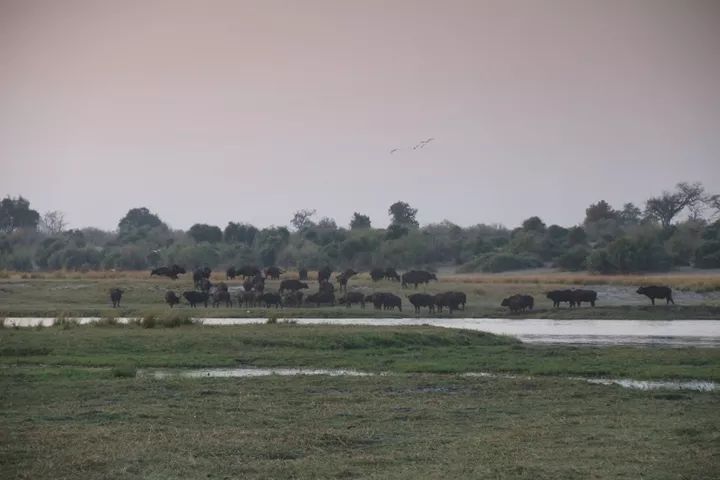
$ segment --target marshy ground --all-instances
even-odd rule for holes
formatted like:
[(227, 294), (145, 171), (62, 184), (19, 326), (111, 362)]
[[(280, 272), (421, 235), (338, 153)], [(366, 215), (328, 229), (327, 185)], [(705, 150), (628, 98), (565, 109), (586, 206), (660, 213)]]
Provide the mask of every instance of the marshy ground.
[[(402, 478), (716, 478), (720, 468), (720, 417), (718, 392), (640, 391), (574, 381), (571, 376), (720, 380), (720, 349), (683, 348), (589, 348), (525, 345), (513, 339), (476, 332), (419, 327), (352, 327), (278, 324), (217, 327), (142, 328), (138, 326), (95, 326), (0, 330), (0, 389), (3, 407), (0, 425), (0, 454), (4, 478)], [(138, 370), (234, 366), (263, 367), (346, 368), (392, 375), (359, 377), (316, 376), (243, 378), (155, 378), (136, 374)], [(481, 371), (516, 373), (518, 378), (466, 377), (463, 373)]]

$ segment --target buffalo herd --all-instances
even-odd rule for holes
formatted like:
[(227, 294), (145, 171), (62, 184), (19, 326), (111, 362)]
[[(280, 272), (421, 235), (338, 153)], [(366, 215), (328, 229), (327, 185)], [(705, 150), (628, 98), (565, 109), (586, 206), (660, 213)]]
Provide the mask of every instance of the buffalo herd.
[[(334, 305), (343, 305), (349, 308), (356, 304), (363, 308), (369, 303), (377, 310), (402, 311), (402, 298), (390, 292), (376, 292), (368, 294), (358, 291), (348, 291), (348, 281), (359, 273), (349, 268), (336, 274), (335, 279), (342, 296), (336, 298), (335, 287), (331, 281), (332, 269), (326, 266), (317, 271), (318, 291), (306, 295), (303, 291), (309, 289), (307, 269), (300, 268), (296, 279), (279, 279), (284, 271), (274, 265), (263, 270), (255, 266), (246, 265), (238, 268), (232, 266), (226, 270), (226, 279), (243, 278), (242, 288), (234, 288), (234, 296), (225, 282), (211, 283), (211, 271), (208, 267), (197, 268), (191, 273), (195, 290), (185, 291), (180, 297), (173, 291), (167, 291), (163, 300), (172, 308), (180, 303), (183, 297), (192, 308), (202, 305), (206, 307), (210, 304), (214, 307), (225, 306), (278, 308), (287, 307)], [(446, 308), (449, 314), (464, 309), (468, 298), (465, 293), (457, 291), (448, 291), (434, 294), (424, 293), (413, 293), (406, 297), (418, 315), (424, 307), (430, 313), (442, 313)], [(398, 281), (404, 289), (412, 285), (415, 289), (437, 279), (436, 274), (422, 270), (410, 270), (401, 275), (393, 268), (374, 268), (368, 273), (374, 283), (383, 280)], [(556, 309), (566, 302), (570, 308), (580, 307), (585, 303), (595, 306), (598, 296), (597, 291), (586, 289), (549, 290), (546, 295)], [(502, 300), (501, 305), (514, 313), (533, 309), (536, 304), (532, 295), (516, 294)], [(665, 299), (667, 304), (674, 303), (671, 288), (666, 286), (644, 286), (637, 289), (636, 294), (647, 296), (655, 306), (655, 299)], [(155, 268), (150, 272), (150, 276), (164, 276), (174, 280), (187, 271), (181, 266), (174, 264)], [(118, 308), (124, 292), (118, 288), (112, 288), (109, 293), (113, 307)], [(265, 279), (281, 280), (277, 292), (265, 291)]]

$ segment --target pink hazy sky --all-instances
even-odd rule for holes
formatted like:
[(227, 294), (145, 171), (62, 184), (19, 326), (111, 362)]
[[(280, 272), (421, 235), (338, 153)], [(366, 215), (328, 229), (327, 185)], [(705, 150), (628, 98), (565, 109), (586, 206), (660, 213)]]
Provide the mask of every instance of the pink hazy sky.
[[(713, 0), (540, 0), (436, 1), (424, 0), (186, 1), (0, 0), (0, 195), (25, 195), (38, 211), (64, 210), (72, 226), (112, 228), (130, 207), (147, 206), (175, 228), (186, 228), (197, 221), (223, 226), (229, 221), (247, 221), (258, 225), (287, 224), (294, 210), (311, 207), (345, 225), (354, 210), (370, 215), (376, 225), (387, 224), (387, 206), (400, 199), (418, 208), (421, 224), (448, 219), (462, 225), (499, 222), (512, 227), (533, 214), (549, 223), (576, 224), (589, 204), (603, 198), (618, 207), (627, 200), (639, 203), (682, 180), (702, 181), (709, 190), (720, 191), (720, 2)], [(425, 148), (388, 153), (391, 148), (408, 147), (429, 136), (437, 139)]]

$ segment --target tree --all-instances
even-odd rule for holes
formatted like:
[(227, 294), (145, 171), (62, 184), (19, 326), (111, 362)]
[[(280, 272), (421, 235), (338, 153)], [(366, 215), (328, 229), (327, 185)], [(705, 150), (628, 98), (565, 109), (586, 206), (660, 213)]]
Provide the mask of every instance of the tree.
[(212, 243), (216, 243), (221, 241), (223, 236), (221, 229), (218, 227), (205, 224), (194, 224), (187, 233), (197, 242), (206, 241)]
[(303, 209), (295, 212), (292, 219), (291, 218), (291, 223), (297, 231), (302, 231), (314, 225), (314, 223), (310, 218), (315, 215), (316, 211), (315, 209), (310, 210), (308, 209)]
[(243, 243), (249, 246), (252, 245), (255, 238), (258, 232), (258, 229), (252, 225), (239, 223), (229, 222), (224, 231), (223, 237), (225, 242), (230, 243)]
[(36, 229), (41, 216), (37, 211), (30, 209), (30, 205), (29, 201), (22, 197), (12, 198), (9, 196), (0, 201), (0, 231), (7, 232), (11, 232), (19, 228), (25, 228)]
[(401, 226), (412, 227), (418, 227), (419, 223), (416, 219), (417, 209), (413, 208), (406, 202), (399, 201), (389, 206), (389, 214), (392, 218), (392, 224)]
[(40, 223), (40, 230), (47, 234), (52, 235), (56, 235), (64, 231), (66, 225), (64, 213), (59, 211), (49, 211), (44, 214)]
[(334, 219), (328, 217), (324, 217), (320, 219), (320, 220), (317, 224), (318, 229), (331, 230), (337, 230), (337, 225)]
[(157, 215), (152, 213), (145, 207), (144, 207), (130, 209), (127, 214), (119, 221), (118, 228), (121, 234), (132, 230), (145, 228), (149, 229), (163, 225), (163, 223)]
[(623, 204), (623, 209), (619, 213), (619, 218), (623, 224), (630, 225), (639, 224), (642, 218), (642, 213), (641, 209), (635, 206), (632, 202)]
[(361, 214), (355, 211), (352, 218), (350, 222), (350, 230), (367, 229), (371, 229), (371, 221), (369, 216)]
[(685, 182), (681, 182), (676, 185), (676, 191), (672, 193), (665, 191), (659, 196), (648, 199), (646, 203), (645, 211), (646, 215), (659, 221), (664, 229), (668, 229), (676, 216), (686, 209), (690, 210), (692, 216), (699, 215), (699, 207), (705, 199), (704, 187), (699, 183), (689, 184)]
[(586, 217), (584, 221), (585, 225), (607, 219), (616, 219), (618, 216), (618, 212), (613, 209), (605, 200), (600, 200), (599, 202), (590, 205), (586, 210)]
[(526, 231), (536, 232), (541, 233), (545, 231), (546, 227), (545, 223), (537, 216), (533, 216), (525, 220), (522, 224), (522, 229)]

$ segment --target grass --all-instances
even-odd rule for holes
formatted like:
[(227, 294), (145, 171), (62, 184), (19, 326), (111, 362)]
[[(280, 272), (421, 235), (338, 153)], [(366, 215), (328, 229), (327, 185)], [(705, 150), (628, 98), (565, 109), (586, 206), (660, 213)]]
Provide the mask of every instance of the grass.
[(551, 376), (603, 376), (645, 379), (696, 379), (720, 381), (720, 349), (701, 348), (565, 347), (522, 344), (513, 338), (480, 332), (426, 327), (382, 327), (278, 324), (217, 327), (186, 326), (167, 329), (149, 329), (131, 325), (114, 328), (80, 327), (67, 330), (55, 329), (5, 329), (0, 332), (0, 366), (37, 365), (111, 368), (128, 365), (144, 368), (226, 367), (231, 366), (344, 368), (375, 372), (424, 373), (459, 373), (484, 371)]
[[(568, 380), (556, 375), (630, 376), (640, 378), (720, 378), (720, 350), (712, 349), (583, 348), (528, 346), (509, 338), (480, 333), (420, 327), (347, 327), (276, 324), (220, 328), (189, 326), (167, 329), (145, 329), (135, 325), (112, 328), (83, 327), (68, 329), (5, 329), (0, 332), (0, 386), (3, 408), (0, 414), (0, 461), (3, 478), (18, 479), (313, 478), (453, 479), (476, 478), (580, 479), (591, 478), (715, 479), (719, 470), (719, 393), (635, 391)], [(404, 373), (400, 375), (365, 377), (274, 377), (239, 379), (134, 377), (137, 368), (235, 365), (347, 368)], [(465, 378), (457, 373), (480, 370), (523, 372), (539, 376), (527, 378)]]
[[(421, 287), (416, 291), (432, 293), (449, 290), (464, 291), (468, 298), (467, 310), (454, 315), (472, 317), (532, 317), (565, 319), (578, 318), (651, 319), (720, 318), (720, 275), (673, 275), (664, 277), (565, 275), (558, 274), (536, 275), (483, 275), (440, 276), (440, 281)], [(56, 272), (35, 274), (36, 278), (21, 278), (14, 274), (0, 281), (0, 317), (29, 316), (51, 316), (140, 317), (161, 312), (183, 312), (189, 316), (256, 317), (273, 316), (277, 318), (306, 317), (342, 318), (347, 317), (402, 317), (415, 316), (406, 296), (417, 290), (400, 288), (398, 282), (382, 281), (374, 284), (364, 273), (350, 281), (350, 287), (367, 292), (388, 291), (401, 295), (404, 305), (404, 312), (378, 312), (369, 307), (363, 310), (357, 306), (349, 309), (341, 306), (316, 308), (312, 307), (280, 309), (248, 308), (204, 308), (192, 309), (184, 302), (171, 311), (164, 303), (164, 293), (171, 288), (178, 293), (193, 289), (189, 275), (177, 281), (148, 276), (147, 272), (94, 272), (72, 274)], [(555, 309), (545, 295), (548, 290), (573, 286), (593, 288), (599, 292), (597, 308)], [(648, 299), (635, 293), (635, 287), (644, 283), (667, 283), (675, 288), (676, 306), (650, 306)], [(516, 293), (532, 294), (536, 300), (536, 310), (523, 314), (512, 314), (500, 306), (501, 299)], [(110, 306), (108, 289), (118, 287), (125, 291), (120, 308), (114, 309)], [(267, 281), (267, 290), (278, 290), (279, 281)], [(240, 286), (241, 280), (227, 281), (230, 287)], [(223, 274), (215, 273), (214, 281), (223, 280)], [(318, 285), (311, 281), (310, 291), (314, 291)]]

